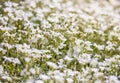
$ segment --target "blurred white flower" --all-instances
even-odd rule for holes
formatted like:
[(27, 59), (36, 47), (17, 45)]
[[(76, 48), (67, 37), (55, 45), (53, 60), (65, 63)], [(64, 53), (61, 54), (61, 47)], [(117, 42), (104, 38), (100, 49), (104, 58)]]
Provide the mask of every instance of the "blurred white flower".
[(41, 80), (36, 80), (35, 83), (45, 83)]
[(84, 41), (80, 39), (78, 39), (74, 42), (78, 45)]
[(94, 58), (96, 59), (92, 59), (90, 62), (90, 64), (94, 67), (96, 67), (98, 64), (98, 59)]
[(94, 82), (97, 83), (101, 83), (103, 82), (99, 79), (98, 79)]
[(26, 74), (27, 70), (25, 67), (23, 70), (22, 69), (20, 75), (23, 76)]
[(47, 66), (48, 65), (54, 69), (57, 69), (58, 67), (55, 63), (51, 62), (47, 62)]
[(36, 74), (36, 72), (34, 68), (31, 68), (30, 71), (32, 74)]
[(0, 74), (4, 73), (3, 72), (3, 68), (1, 64), (0, 66)]
[(53, 76), (55, 80), (56, 83), (64, 83), (64, 78), (58, 75), (54, 75), (56, 76)]
[(34, 80), (32, 79), (28, 79), (28, 81), (27, 79), (25, 83), (34, 83)]
[(100, 72), (96, 72), (94, 75), (95, 77), (99, 79), (100, 77), (103, 78), (104, 76), (104, 74)]
[(31, 60), (31, 58), (27, 57), (25, 57), (25, 61), (28, 62), (32, 61)]
[(109, 78), (109, 82), (112, 83), (112, 82), (115, 83), (120, 83), (120, 80), (118, 80), (117, 76), (110, 76)]
[(5, 60), (6, 61), (12, 62), (16, 64), (21, 64), (20, 60), (17, 58), (15, 58), (3, 56), (3, 57)]
[(46, 75), (42, 74), (38, 77), (44, 81), (46, 81), (50, 79), (50, 77)]
[(64, 60), (71, 61), (74, 59), (68, 56), (65, 56)]
[(10, 76), (6, 76), (4, 74), (1, 78), (5, 80), (12, 81), (12, 78)]
[(73, 79), (69, 78), (67, 78), (67, 82), (69, 83), (73, 83)]

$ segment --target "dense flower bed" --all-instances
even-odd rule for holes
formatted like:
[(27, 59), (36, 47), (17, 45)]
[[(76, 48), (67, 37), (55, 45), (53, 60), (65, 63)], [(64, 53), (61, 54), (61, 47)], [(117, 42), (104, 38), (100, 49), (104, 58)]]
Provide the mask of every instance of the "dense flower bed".
[(17, 3), (8, 1), (1, 5), (0, 6), (0, 83), (120, 83), (120, 1), (116, 0), (57, 0), (26, 0)]

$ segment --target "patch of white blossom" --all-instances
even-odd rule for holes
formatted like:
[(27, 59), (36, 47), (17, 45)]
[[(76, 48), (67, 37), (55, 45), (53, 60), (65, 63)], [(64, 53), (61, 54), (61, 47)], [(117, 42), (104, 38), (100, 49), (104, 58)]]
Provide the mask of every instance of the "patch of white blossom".
[(23, 83), (120, 83), (120, 0), (24, 0), (16, 2), (12, 2), (15, 0), (10, 0), (8, 1), (4, 1), (4, 3), (0, 5), (0, 83), (14, 83), (18, 82)]

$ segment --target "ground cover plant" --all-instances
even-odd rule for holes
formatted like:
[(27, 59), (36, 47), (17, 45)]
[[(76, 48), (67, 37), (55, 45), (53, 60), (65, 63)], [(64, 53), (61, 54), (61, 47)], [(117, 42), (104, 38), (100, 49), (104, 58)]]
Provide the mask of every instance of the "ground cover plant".
[(15, 0), (7, 1), (2, 0), (0, 7), (0, 83), (120, 83), (120, 0), (25, 0), (19, 1)]

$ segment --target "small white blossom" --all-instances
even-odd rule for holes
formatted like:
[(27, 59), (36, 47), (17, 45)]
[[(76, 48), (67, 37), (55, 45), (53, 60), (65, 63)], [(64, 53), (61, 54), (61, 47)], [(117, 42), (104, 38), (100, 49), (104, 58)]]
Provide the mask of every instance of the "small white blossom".
[(64, 83), (64, 78), (59, 76), (60, 75), (55, 75), (54, 78), (57, 83)]
[(2, 80), (3, 79), (10, 81), (12, 80), (12, 78), (8, 76), (4, 76), (6, 75), (2, 76)]
[(3, 68), (0, 64), (0, 74), (4, 73), (3, 72)]
[(29, 79), (24, 83), (34, 83), (34, 80), (33, 79)]
[(25, 59), (26, 62), (30, 62), (31, 58), (27, 57)]
[(102, 83), (102, 81), (98, 79), (94, 82), (97, 83)]
[(51, 78), (49, 76), (45, 75), (41, 75), (39, 76), (40, 78), (41, 79), (45, 81), (49, 80)]
[(16, 64), (21, 64), (20, 60), (18, 58), (14, 58), (3, 56), (3, 58), (7, 61), (12, 62)]
[(67, 82), (69, 83), (73, 83), (73, 79), (69, 78), (67, 78)]
[(47, 62), (47, 66), (48, 65), (53, 68), (56, 69), (57, 69), (58, 66), (54, 63), (52, 62)]
[(117, 78), (116, 76), (110, 76), (109, 78), (109, 82), (119, 83), (120, 82)]
[(36, 80), (35, 83), (45, 83), (41, 80)]
[(74, 59), (72, 58), (68, 56), (67, 55), (64, 59), (68, 61), (72, 61)]
[(84, 41), (82, 40), (78, 39), (74, 42), (78, 45)]
[(102, 77), (105, 75), (103, 73), (99, 72), (98, 72), (93, 75), (97, 78)]
[(36, 72), (34, 68), (31, 68), (30, 71), (32, 74), (35, 74)]
[(92, 59), (90, 63), (93, 67), (96, 67), (98, 63), (98, 60), (96, 59)]

